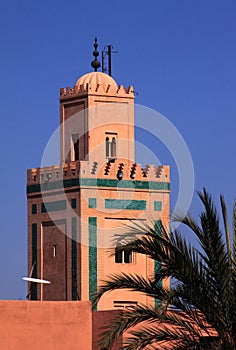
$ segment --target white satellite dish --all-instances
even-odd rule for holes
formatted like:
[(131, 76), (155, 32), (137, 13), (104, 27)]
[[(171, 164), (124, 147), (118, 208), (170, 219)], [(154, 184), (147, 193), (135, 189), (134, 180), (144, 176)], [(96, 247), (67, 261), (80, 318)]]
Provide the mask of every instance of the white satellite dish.
[(23, 277), (22, 279), (29, 282), (43, 284), (51, 284), (51, 282), (46, 280), (34, 278), (28, 277)]

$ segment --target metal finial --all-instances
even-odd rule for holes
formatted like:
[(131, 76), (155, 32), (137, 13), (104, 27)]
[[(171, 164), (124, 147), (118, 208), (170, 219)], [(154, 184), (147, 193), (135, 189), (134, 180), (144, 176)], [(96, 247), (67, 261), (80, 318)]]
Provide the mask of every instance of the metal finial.
[(93, 66), (95, 73), (100, 66), (100, 61), (96, 58), (99, 56), (99, 52), (97, 50), (98, 45), (97, 42), (97, 38), (95, 38), (94, 47), (93, 56), (95, 57), (93, 61), (91, 63), (92, 68)]

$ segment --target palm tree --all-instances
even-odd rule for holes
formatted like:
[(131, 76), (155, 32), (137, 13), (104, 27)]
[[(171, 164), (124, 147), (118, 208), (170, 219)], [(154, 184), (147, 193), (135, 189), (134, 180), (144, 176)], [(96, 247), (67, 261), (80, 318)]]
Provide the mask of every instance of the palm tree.
[[(226, 239), (224, 239), (220, 226), (220, 220), (211, 197), (204, 188), (203, 193), (198, 193), (204, 207), (199, 217), (199, 224), (190, 214), (182, 219), (182, 223), (192, 230), (200, 244), (199, 249), (192, 244), (176, 230), (169, 233), (160, 224), (153, 227), (136, 225), (131, 235), (136, 234), (135, 239), (130, 239), (130, 233), (126, 238), (125, 243), (117, 249), (130, 250), (145, 255), (161, 264), (161, 269), (154, 275), (147, 279), (138, 275), (116, 274), (104, 281), (97, 294), (94, 302), (97, 303), (104, 293), (121, 288), (140, 292), (159, 300), (158, 306), (138, 305), (135, 309), (122, 312), (115, 316), (113, 320), (103, 328), (100, 339), (100, 346), (110, 350), (113, 344), (125, 331), (128, 335), (122, 349), (161, 349), (212, 349), (231, 350), (236, 349), (236, 233), (235, 225), (236, 207), (234, 204), (233, 220), (233, 234), (231, 238), (226, 207), (223, 196), (220, 197)], [(164, 288), (161, 282), (163, 278), (170, 278), (172, 282), (169, 289)]]

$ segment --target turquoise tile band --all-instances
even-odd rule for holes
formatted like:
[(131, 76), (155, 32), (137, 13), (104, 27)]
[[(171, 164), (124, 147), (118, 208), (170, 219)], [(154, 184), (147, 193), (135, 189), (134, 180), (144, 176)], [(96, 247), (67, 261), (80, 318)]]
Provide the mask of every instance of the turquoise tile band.
[(146, 210), (146, 201), (144, 200), (123, 200), (109, 199), (105, 199), (105, 208), (108, 209), (114, 209), (133, 210)]

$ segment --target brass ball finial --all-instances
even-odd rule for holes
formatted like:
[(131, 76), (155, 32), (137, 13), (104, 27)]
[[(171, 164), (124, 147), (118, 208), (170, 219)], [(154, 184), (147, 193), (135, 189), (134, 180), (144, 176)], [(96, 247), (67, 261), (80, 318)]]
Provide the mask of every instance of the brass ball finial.
[(93, 56), (95, 57), (93, 61), (91, 63), (92, 68), (93, 66), (95, 73), (100, 66), (101, 66), (100, 61), (96, 58), (99, 56), (99, 52), (97, 50), (98, 45), (97, 42), (97, 38), (95, 38), (94, 47)]

